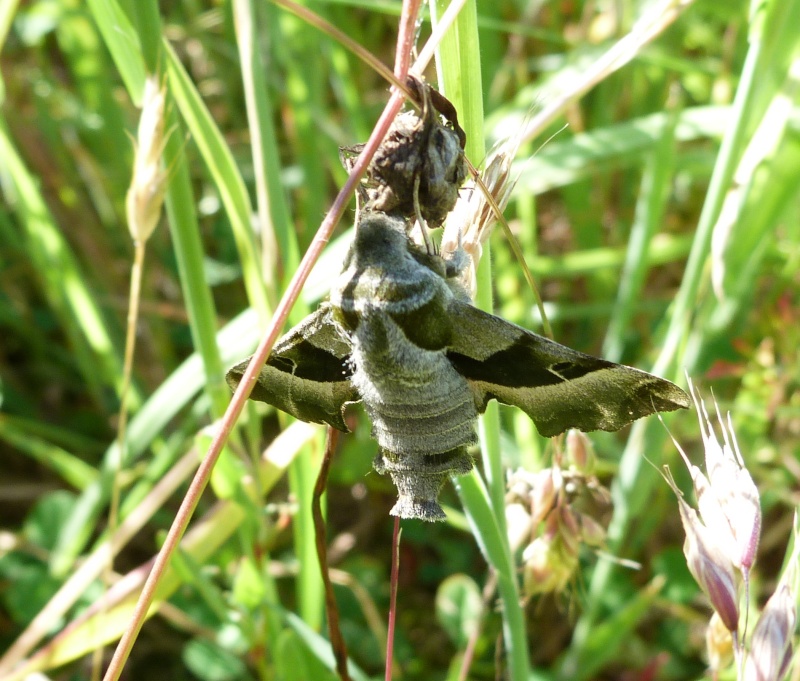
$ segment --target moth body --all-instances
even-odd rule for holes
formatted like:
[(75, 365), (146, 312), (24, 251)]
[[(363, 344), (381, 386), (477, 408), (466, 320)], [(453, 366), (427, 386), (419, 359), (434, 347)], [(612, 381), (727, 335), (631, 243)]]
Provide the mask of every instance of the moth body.
[(478, 413), (470, 386), (447, 359), (446, 351), (452, 332), (446, 313), (454, 294), (445, 281), (443, 261), (408, 242), (405, 221), (376, 213), (362, 218), (347, 266), (330, 295), (334, 316), (351, 345), (352, 381), (372, 422), (372, 433), (382, 450), (375, 462), (376, 471), (389, 473), (400, 493), (392, 513), (404, 517), (420, 517), (431, 521), (445, 517), (435, 498), (449, 473), (467, 473), (473, 465), (466, 448), (476, 442), (474, 426)]

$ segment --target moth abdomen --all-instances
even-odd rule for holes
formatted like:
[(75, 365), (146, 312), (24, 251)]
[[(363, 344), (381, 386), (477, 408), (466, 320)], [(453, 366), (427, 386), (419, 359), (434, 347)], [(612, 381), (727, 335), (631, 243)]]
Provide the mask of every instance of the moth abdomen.
[(476, 443), (475, 426), (477, 410), (473, 393), (465, 379), (454, 368), (442, 350), (426, 350), (408, 337), (417, 338), (417, 327), (401, 324), (379, 302), (367, 309), (352, 337), (352, 383), (357, 388), (373, 426), (372, 432), (382, 451), (376, 463), (377, 472), (389, 473), (399, 492), (399, 500), (392, 513), (404, 518), (443, 519), (444, 515), (436, 500), (440, 488), (449, 475), (467, 473), (473, 465), (466, 448)]
[(400, 454), (383, 449), (373, 462), (374, 469), (381, 474), (389, 474), (398, 491), (398, 500), (389, 513), (402, 518), (417, 518), (429, 521), (444, 520), (446, 516), (437, 500), (439, 492), (444, 483), (450, 475), (466, 474), (472, 469), (473, 463), (466, 446), (461, 446), (436, 454), (420, 454), (414, 455)]
[(389, 415), (383, 411), (384, 405), (364, 402), (373, 424), (373, 435), (381, 447), (400, 454), (419, 455), (436, 455), (459, 446), (471, 445), (477, 442), (474, 425), (477, 416), (474, 405), (471, 400), (456, 404), (446, 412), (430, 413), (426, 410), (421, 413), (413, 413), (419, 406), (409, 405), (409, 411), (395, 416)]

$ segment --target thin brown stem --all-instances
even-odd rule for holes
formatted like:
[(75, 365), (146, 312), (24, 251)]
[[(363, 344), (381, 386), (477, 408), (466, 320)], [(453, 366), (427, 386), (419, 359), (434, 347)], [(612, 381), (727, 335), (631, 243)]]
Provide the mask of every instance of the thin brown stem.
[[(327, 35), (349, 50), (388, 82), (398, 89), (406, 91), (405, 79), (399, 79), (379, 60), (370, 52), (356, 41), (315, 12), (291, 0), (271, 0), (277, 5), (289, 11)], [(408, 70), (407, 63), (404, 73)]]
[(482, 625), (485, 614), (489, 609), (495, 593), (497, 585), (497, 571), (491, 570), (486, 583), (482, 591), (482, 598), (481, 611), (477, 621), (470, 634), (463, 656), (461, 669), (459, 673), (458, 681), (467, 681), (469, 676), (469, 672), (475, 656), (476, 647), (482, 631)]
[(398, 28), (398, 37), (395, 58), (394, 74), (399, 82), (405, 84), (409, 69), (416, 31), (416, 26), (421, 0), (403, 0), (402, 12)]
[(385, 674), (385, 681), (391, 681), (393, 664), (393, 648), (397, 606), (397, 598), (399, 574), (400, 518), (395, 516), (392, 545), (392, 556), (390, 589), (390, 603), (387, 636), (387, 644)]
[(329, 471), (338, 439), (338, 431), (328, 426), (325, 452), (314, 488), (312, 500), (312, 513), (315, 529), (315, 539), (320, 569), (324, 587), (329, 636), (336, 662), (337, 672), (342, 681), (350, 681), (347, 665), (347, 647), (341, 632), (339, 612), (331, 580), (327, 557), (327, 547), (326, 526), (322, 510), (322, 497), (326, 489)]

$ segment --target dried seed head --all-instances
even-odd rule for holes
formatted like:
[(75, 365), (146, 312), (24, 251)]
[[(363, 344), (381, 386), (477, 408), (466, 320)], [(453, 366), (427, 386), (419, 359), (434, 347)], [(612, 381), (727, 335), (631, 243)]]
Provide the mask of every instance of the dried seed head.
[(592, 443), (586, 434), (581, 431), (575, 429), (571, 429), (567, 432), (566, 441), (566, 451), (568, 459), (578, 471), (584, 474), (593, 474), (596, 462), (596, 457)]
[(757, 489), (744, 465), (736, 442), (729, 414), (725, 424), (719, 416), (719, 407), (715, 404), (724, 444), (720, 445), (707, 411), (690, 378), (686, 376), (696, 408), (704, 446), (707, 476), (691, 463), (680, 445), (672, 438), (690, 472), (698, 502), (699, 515), (685, 503), (670, 476), (668, 481), (678, 497), (681, 517), (687, 536), (684, 549), (691, 572), (708, 597), (726, 627), (735, 634), (738, 627), (738, 588), (733, 569), (739, 570), (747, 586), (749, 582), (749, 571), (754, 563), (761, 521), (760, 504)]
[(719, 615), (723, 623), (729, 631), (736, 632), (738, 628), (739, 613), (738, 608), (738, 589), (733, 565), (726, 553), (719, 545), (713, 532), (703, 525), (694, 509), (685, 502), (677, 489), (673, 487), (678, 497), (681, 520), (686, 534), (686, 540), (684, 544), (684, 552), (690, 572), (710, 601), (713, 608)]
[(509, 475), (507, 483), (507, 492), (505, 498), (507, 527), (511, 546), (516, 549), (528, 542), (538, 526), (555, 506), (557, 490), (553, 477), (557, 474), (552, 468), (533, 473), (520, 469)]
[(596, 477), (583, 475), (573, 469), (563, 474), (564, 482), (563, 487), (569, 507), (582, 517), (590, 517), (604, 528), (608, 526), (613, 512), (613, 505), (610, 492)]
[(792, 639), (796, 623), (795, 596), (787, 581), (782, 581), (766, 605), (753, 633), (750, 652), (746, 661), (744, 677), (745, 681), (780, 681), (784, 676), (792, 657)]
[(559, 468), (549, 468), (533, 473), (520, 469), (510, 476), (507, 485), (506, 504), (519, 503), (526, 509), (531, 518), (532, 523), (537, 524), (544, 520), (547, 515), (554, 507), (557, 500), (557, 495), (562, 486), (562, 480)]
[(543, 521), (554, 507), (557, 500), (557, 495), (562, 483), (562, 477), (558, 468), (550, 468), (541, 471), (535, 476), (533, 486), (530, 495), (530, 505), (532, 521), (537, 524)]
[[(567, 471), (555, 465), (536, 473), (518, 470), (509, 477), (506, 498), (506, 515), (511, 545), (515, 548), (527, 544), (523, 552), (523, 572), (527, 596), (565, 589), (577, 568), (578, 555), (582, 544), (595, 547), (605, 544), (607, 523), (610, 518), (610, 493), (595, 477), (582, 474), (572, 467)], [(543, 536), (531, 540), (532, 535), (538, 532)]]
[(522, 559), (523, 582), (526, 599), (536, 594), (563, 591), (571, 581), (577, 569), (580, 544), (582, 540), (582, 529), (578, 519), (568, 506), (556, 506), (546, 519), (542, 536), (536, 538), (523, 550)]
[(523, 585), (525, 596), (530, 597), (536, 594), (562, 591), (566, 588), (573, 576), (578, 566), (578, 554), (570, 550), (564, 541), (562, 536), (557, 534), (553, 535), (548, 534), (534, 540), (523, 552)]
[[(460, 276), (460, 284), (473, 295), (475, 288), (475, 273), (482, 254), (482, 244), (488, 237), (497, 219), (493, 208), (479, 185), (474, 180), (465, 185), (453, 210), (447, 219), (441, 241), (441, 252), (443, 256), (462, 250), (470, 257), (470, 266), (465, 268)], [(498, 145), (490, 152), (484, 165), (481, 180), (501, 212), (507, 204), (515, 182), (510, 180), (511, 164), (518, 148), (519, 140), (510, 139)]]
[(700, 516), (704, 525), (713, 533), (716, 543), (736, 568), (741, 567), (737, 563), (736, 557), (738, 553), (735, 536), (729, 521), (724, 511), (716, 489), (696, 466), (689, 465), (687, 461), (692, 478)]
[[(761, 525), (760, 497), (751, 476), (745, 467), (736, 440), (729, 413), (725, 423), (721, 418), (718, 405), (714, 402), (718, 421), (724, 442), (719, 444), (712, 422), (690, 379), (689, 386), (698, 414), (705, 451), (705, 458), (709, 484), (714, 491), (715, 500), (721, 514), (730, 526), (731, 559), (736, 567), (747, 573), (752, 567), (755, 561)], [(705, 511), (701, 508), (701, 514), (705, 517)]]
[(750, 650), (745, 666), (743, 678), (747, 681), (778, 681), (784, 677), (792, 657), (793, 651), (792, 642), (796, 624), (796, 592), (800, 555), (800, 534), (797, 515), (795, 513), (794, 524), (793, 550), (777, 588), (766, 604), (752, 636)]
[(155, 75), (150, 75), (145, 82), (142, 109), (135, 146), (135, 153), (132, 179), (126, 198), (126, 215), (131, 236), (135, 242), (142, 243), (148, 239), (158, 223), (167, 182), (167, 174), (162, 168), (162, 157), (165, 144), (165, 87)]
[(581, 530), (580, 532), (583, 542), (589, 546), (596, 547), (600, 547), (604, 546), (607, 538), (607, 527), (588, 514), (578, 514), (578, 520)]
[(530, 541), (534, 528), (530, 515), (526, 507), (522, 503), (516, 502), (506, 504), (505, 509), (506, 525), (511, 549), (515, 552), (525, 544)]
[(563, 505), (556, 508), (556, 513), (552, 514), (552, 521), (554, 525), (557, 523), (557, 532), (563, 543), (563, 551), (575, 556), (577, 558), (582, 538), (582, 529), (577, 515), (568, 505)]

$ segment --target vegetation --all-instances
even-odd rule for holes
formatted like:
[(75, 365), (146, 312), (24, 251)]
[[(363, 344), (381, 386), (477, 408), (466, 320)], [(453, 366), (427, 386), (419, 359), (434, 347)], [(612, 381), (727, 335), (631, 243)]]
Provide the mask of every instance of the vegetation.
[[(224, 369), (253, 351), (345, 177), (337, 149), (366, 140), (388, 98), (388, 84), (338, 42), (278, 4), (241, 0), (158, 2), (153, 0), (0, 0), (0, 405), (0, 679), (40, 670), (56, 679), (90, 678), (102, 647), (107, 663), (172, 519), (230, 401)], [(505, 214), (539, 288), (557, 341), (685, 384), (684, 372), (731, 413), (740, 450), (761, 494), (764, 531), (750, 585), (751, 617), (775, 589), (792, 529), (800, 429), (799, 359), (800, 153), (796, 90), (800, 1), (646, 3), (468, 1), (427, 75), (456, 105), (476, 167), (493, 144), (510, 135), (520, 143), (511, 175), (518, 179)], [(709, 674), (704, 639), (712, 609), (687, 570), (678, 504), (658, 470), (665, 462), (690, 500), (691, 481), (662, 422), (652, 417), (621, 433), (593, 434), (592, 490), (609, 488), (614, 515), (596, 519), (603, 541), (575, 549), (573, 566), (550, 584), (555, 564), (531, 582), (525, 548), (512, 549), (505, 529), (505, 471), (523, 468), (532, 473), (587, 460), (586, 443), (543, 439), (519, 412), (492, 408), (482, 428), (483, 473), (463, 477), (443, 492), (447, 523), (403, 522), (394, 679), (458, 679), (466, 662), (470, 679), (702, 678)], [(310, 498), (324, 448), (324, 429), (298, 424), (262, 405), (247, 405), (156, 593), (157, 612), (143, 627), (125, 670), (129, 679), (333, 679)], [(370, 468), (376, 450), (364, 415), (353, 410), (354, 433), (343, 438), (332, 467), (326, 500), (331, 572), (356, 680), (383, 676), (395, 490)], [(125, 211), (147, 74), (166, 89), (163, 156), (165, 215), (151, 237), (136, 231)], [(477, 302), (530, 329), (542, 328), (535, 301), (504, 233), (498, 228), (482, 258)], [(320, 0), (307, 5), (387, 65), (392, 63), (401, 5), (396, 1)], [(352, 210), (344, 217), (289, 316), (296, 323), (325, 295), (342, 262), (352, 225)], [(702, 463), (697, 416), (684, 411), (663, 420), (697, 466)], [(129, 293), (139, 271), (141, 286), (129, 390), (125, 356)], [(432, 30), (426, 7), (419, 45)], [(120, 551), (109, 570), (108, 547)]]

